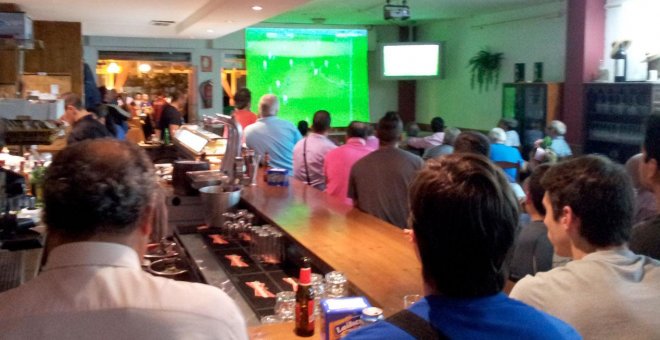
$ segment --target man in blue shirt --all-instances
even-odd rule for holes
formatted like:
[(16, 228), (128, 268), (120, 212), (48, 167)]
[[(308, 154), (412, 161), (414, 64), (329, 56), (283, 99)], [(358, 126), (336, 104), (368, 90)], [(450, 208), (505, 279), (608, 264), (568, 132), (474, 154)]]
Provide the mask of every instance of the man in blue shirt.
[[(491, 142), (490, 155), (490, 159), (494, 162), (505, 162), (518, 164), (519, 169), (523, 165), (524, 161), (518, 149), (511, 146), (505, 145), (507, 138), (506, 132), (502, 129), (496, 127), (491, 130), (488, 135)], [(509, 182), (516, 182), (517, 174), (518, 170), (517, 168), (504, 168), (504, 171), (509, 179)]]
[(260, 118), (254, 123), (245, 128), (246, 143), (248, 147), (253, 149), (263, 157), (267, 151), (270, 157), (270, 167), (287, 169), (291, 176), (293, 167), (293, 149), (295, 145), (302, 137), (300, 133), (292, 123), (281, 119), (276, 116), (279, 110), (279, 103), (277, 97), (271, 94), (267, 94), (261, 97), (259, 104), (259, 112)]
[(451, 154), (436, 160), (430, 160), (410, 186), (410, 220), (413, 230), (413, 237), (421, 262), (426, 297), (409, 308), (382, 321), (350, 333), (346, 339), (459, 339), (505, 339), (509, 338), (532, 339), (580, 339), (579, 335), (568, 325), (562, 321), (522, 303), (509, 298), (502, 293), (506, 270), (506, 259), (513, 242), (518, 216), (518, 205), (506, 179), (486, 157), (473, 154)]

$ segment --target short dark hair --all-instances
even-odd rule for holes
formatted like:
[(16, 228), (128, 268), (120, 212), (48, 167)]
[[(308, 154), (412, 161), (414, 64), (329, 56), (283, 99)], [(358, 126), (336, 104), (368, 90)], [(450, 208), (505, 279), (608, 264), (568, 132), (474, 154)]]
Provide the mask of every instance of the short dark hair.
[(157, 186), (154, 177), (154, 167), (144, 150), (133, 144), (113, 139), (97, 139), (82, 141), (69, 146), (58, 153), (46, 171), (44, 185), (44, 220), (50, 231), (71, 240), (84, 240), (98, 233), (128, 234), (133, 231), (146, 216), (146, 209), (153, 203), (152, 199)]
[(330, 129), (331, 121), (331, 117), (329, 112), (325, 110), (320, 110), (314, 113), (311, 130), (317, 133), (322, 133)]
[(431, 126), (432, 132), (436, 133), (437, 132), (441, 132), (443, 131), (445, 127), (444, 124), (444, 120), (440, 117), (434, 117), (431, 121)]
[(487, 157), (491, 156), (490, 155), (490, 142), (488, 138), (481, 133), (473, 131), (466, 131), (459, 134), (454, 144), (454, 153), (471, 153), (483, 155)]
[(249, 89), (245, 88), (240, 88), (236, 93), (234, 97), (235, 103), (235, 107), (238, 109), (244, 109), (248, 107), (251, 102), (251, 93)]
[(534, 169), (531, 174), (527, 179), (528, 183), (528, 194), (534, 208), (542, 215), (546, 215), (546, 210), (542, 203), (545, 192), (544, 188), (541, 184), (541, 180), (550, 167), (550, 164), (541, 164)]
[(376, 135), (381, 143), (389, 144), (395, 142), (400, 139), (403, 128), (403, 124), (399, 115), (395, 112), (389, 111), (379, 120), (378, 125), (376, 129)]
[(555, 220), (561, 218), (563, 207), (569, 206), (581, 222), (580, 235), (592, 245), (602, 247), (622, 244), (629, 240), (632, 222), (633, 200), (633, 191), (630, 179), (623, 167), (602, 156), (592, 155), (586, 155), (558, 163), (550, 168), (542, 178), (541, 183), (549, 197)]
[(658, 162), (660, 162), (660, 114), (653, 114), (648, 117), (646, 124), (646, 130), (643, 145), (645, 152), (646, 156), (644, 160), (646, 162), (650, 160), (650, 159), (654, 159)]
[(309, 125), (307, 121), (303, 120), (302, 120), (297, 123), (297, 128), (303, 137), (304, 136), (307, 134), (307, 133), (309, 129)]
[(356, 137), (366, 139), (368, 135), (368, 124), (363, 122), (357, 121), (353, 121), (348, 125), (347, 129), (346, 134), (347, 132), (347, 138), (351, 138)]
[(64, 101), (64, 103), (65, 107), (71, 105), (78, 110), (82, 110), (83, 109), (83, 105), (81, 96), (75, 93), (71, 92), (69, 92), (62, 94), (61, 97)]
[(513, 244), (518, 215), (518, 204), (504, 173), (484, 156), (476, 154), (451, 154), (438, 159), (431, 159), (413, 181), (410, 188), (411, 220), (422, 264), (423, 278), (442, 295), (452, 297), (474, 297), (491, 295), (503, 290), (506, 274), (506, 259)]

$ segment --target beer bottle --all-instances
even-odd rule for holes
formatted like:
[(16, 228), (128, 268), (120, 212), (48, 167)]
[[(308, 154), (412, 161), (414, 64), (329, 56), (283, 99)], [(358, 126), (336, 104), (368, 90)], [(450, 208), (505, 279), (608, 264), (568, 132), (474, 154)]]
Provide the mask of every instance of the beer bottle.
[(309, 258), (303, 258), (303, 265), (300, 270), (299, 285), (296, 293), (295, 316), (295, 335), (302, 337), (309, 337), (313, 335), (315, 329), (314, 302), (314, 292), (313, 287), (311, 284), (311, 268)]
[(169, 145), (170, 143), (170, 137), (169, 128), (165, 128), (164, 130), (163, 137), (163, 141), (165, 145)]

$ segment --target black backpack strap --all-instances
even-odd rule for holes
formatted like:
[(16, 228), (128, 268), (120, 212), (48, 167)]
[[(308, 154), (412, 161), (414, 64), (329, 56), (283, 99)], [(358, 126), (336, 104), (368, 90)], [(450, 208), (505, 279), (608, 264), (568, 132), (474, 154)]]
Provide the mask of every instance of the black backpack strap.
[(446, 335), (436, 328), (428, 321), (414, 313), (406, 309), (405, 309), (385, 319), (386, 321), (403, 330), (416, 339), (427, 340), (436, 339), (441, 340), (450, 339)]

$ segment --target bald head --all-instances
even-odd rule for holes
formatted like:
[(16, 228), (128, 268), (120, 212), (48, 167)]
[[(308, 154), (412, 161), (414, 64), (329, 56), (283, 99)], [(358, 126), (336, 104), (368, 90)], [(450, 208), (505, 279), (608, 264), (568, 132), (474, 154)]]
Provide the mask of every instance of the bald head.
[(277, 96), (270, 94), (266, 94), (261, 97), (259, 103), (259, 113), (261, 117), (276, 116), (279, 110), (279, 102)]
[(352, 121), (349, 125), (346, 131), (347, 135), (347, 138), (352, 138), (356, 137), (366, 139), (368, 136), (369, 128), (367, 124), (363, 122), (357, 121)]

